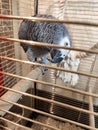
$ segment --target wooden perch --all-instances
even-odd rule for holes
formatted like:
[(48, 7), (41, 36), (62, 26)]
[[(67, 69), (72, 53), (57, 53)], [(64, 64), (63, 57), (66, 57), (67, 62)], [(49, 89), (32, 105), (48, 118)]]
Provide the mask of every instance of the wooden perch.
[[(23, 80), (20, 80), (17, 84), (12, 87), (12, 89), (17, 90), (22, 92), (26, 92), (31, 86), (32, 88), (32, 83), (34, 82), (26, 80), (25, 80), (21, 79)], [(11, 91), (7, 91), (2, 97), (1, 95), (1, 98), (12, 102), (17, 102), (20, 98), (22, 95), (23, 94), (16, 93)], [(39, 68), (35, 68), (37, 69), (31, 71), (26, 77), (33, 79), (37, 79), (41, 73), (41, 70)], [(13, 105), (0, 100), (0, 108), (5, 110), (9, 110)], [(3, 116), (5, 115), (5, 112), (1, 111), (0, 110), (0, 115)]]

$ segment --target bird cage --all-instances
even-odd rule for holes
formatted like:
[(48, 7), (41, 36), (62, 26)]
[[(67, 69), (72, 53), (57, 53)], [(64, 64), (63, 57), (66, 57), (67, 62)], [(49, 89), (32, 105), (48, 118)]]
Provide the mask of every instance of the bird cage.
[[(20, 0), (0, 0), (0, 60), (0, 129), (3, 130), (63, 130), (67, 129), (74, 130), (98, 130), (98, 88), (97, 90), (98, 82), (98, 43), (97, 39), (98, 27), (98, 23), (97, 25), (98, 18), (97, 14), (98, 10), (98, 1), (96, 0), (91, 1), (91, 0), (51, 0), (30, 0), (26, 1)], [(72, 47), (67, 48), (70, 50), (68, 56), (64, 59), (60, 63), (56, 64), (50, 62), (48, 65), (37, 63), (38, 59), (34, 62), (28, 61), (26, 53), (22, 50), (24, 49), (20, 46), (20, 42), (26, 42), (27, 45), (38, 46), (39, 42), (24, 40), (19, 39), (18, 34), (20, 24), (22, 20), (37, 21), (35, 22), (43, 21), (50, 22), (50, 21), (64, 24), (68, 30), (72, 40)], [(30, 17), (39, 14), (53, 15), (56, 19), (51, 19)], [(53, 48), (61, 48), (60, 46), (51, 44), (44, 43), (44, 45)], [(42, 75), (41, 67), (45, 67), (49, 69)], [(40, 45), (44, 46), (41, 42)], [(64, 46), (63, 49), (66, 49)]]

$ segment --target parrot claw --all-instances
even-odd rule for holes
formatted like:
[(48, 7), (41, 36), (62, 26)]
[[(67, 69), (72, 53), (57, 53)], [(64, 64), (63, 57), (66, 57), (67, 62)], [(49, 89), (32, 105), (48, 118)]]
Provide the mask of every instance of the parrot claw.
[(52, 60), (48, 58), (47, 59), (48, 61), (52, 63)]
[[(49, 62), (46, 57), (41, 57), (41, 59), (42, 63), (47, 65)], [(42, 74), (43, 75), (46, 73), (44, 72), (48, 70), (48, 69), (44, 67), (41, 68)]]

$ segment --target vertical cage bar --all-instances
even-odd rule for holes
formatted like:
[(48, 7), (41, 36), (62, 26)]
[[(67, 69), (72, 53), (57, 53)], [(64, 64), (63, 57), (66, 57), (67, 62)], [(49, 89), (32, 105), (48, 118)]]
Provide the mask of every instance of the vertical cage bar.
[[(34, 0), (34, 15), (36, 16), (38, 13), (38, 0)], [(37, 84), (38, 83), (34, 82), (34, 95), (38, 94), (37, 93)], [(34, 99), (34, 108), (36, 108), (36, 99)], [(35, 58), (35, 61), (37, 61), (37, 58)]]
[[(89, 118), (90, 117), (89, 119), (90, 125), (91, 126), (95, 128), (95, 120), (94, 115), (90, 114)], [(94, 110), (93, 103), (93, 99), (90, 95), (89, 98), (89, 109), (92, 113)], [(91, 94), (92, 91), (91, 87), (89, 87), (89, 91)]]
[[(94, 112), (94, 110), (93, 97), (91, 96), (89, 96), (89, 110), (92, 112)], [(94, 115), (90, 114), (89, 117), (90, 126), (94, 127), (95, 129), (95, 119)], [(95, 58), (91, 68), (93, 72), (93, 69), (97, 59), (97, 55), (95, 55)], [(88, 92), (91, 93), (92, 93), (92, 89), (89, 85)], [(90, 77), (90, 79), (91, 79), (91, 78)], [(90, 85), (90, 82), (89, 83)]]
[(37, 15), (38, 13), (38, 0), (34, 0), (34, 15)]

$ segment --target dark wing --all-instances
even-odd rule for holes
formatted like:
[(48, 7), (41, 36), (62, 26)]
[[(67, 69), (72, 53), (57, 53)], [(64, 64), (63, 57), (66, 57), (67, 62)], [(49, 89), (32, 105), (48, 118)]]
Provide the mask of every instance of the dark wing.
[[(18, 36), (19, 34), (19, 39), (30, 40), (39, 42), (43, 42), (52, 44), (55, 43), (59, 44), (60, 40), (67, 35), (68, 35), (68, 34), (67, 30), (64, 25), (59, 23), (53, 22), (35, 22), (31, 21), (23, 20), (20, 26)], [(43, 54), (50, 51), (50, 49), (47, 45), (47, 47), (43, 46), (40, 47), (27, 45), (28, 44), (21, 43), (21, 45), (26, 53), (27, 49), (28, 51), (28, 47), (32, 48), (32, 51), (38, 50), (42, 49), (40, 50), (44, 53)], [(37, 15), (37, 17), (50, 18), (54, 19), (54, 17), (50, 15)], [(44, 51), (45, 49), (45, 53)]]
[[(24, 20), (23, 20), (20, 25), (18, 35), (19, 39), (28, 40), (28, 33), (30, 26), (30, 21)], [(23, 48), (25, 52), (27, 51), (29, 46), (27, 44), (21, 43), (20, 44)]]

